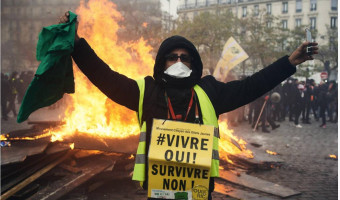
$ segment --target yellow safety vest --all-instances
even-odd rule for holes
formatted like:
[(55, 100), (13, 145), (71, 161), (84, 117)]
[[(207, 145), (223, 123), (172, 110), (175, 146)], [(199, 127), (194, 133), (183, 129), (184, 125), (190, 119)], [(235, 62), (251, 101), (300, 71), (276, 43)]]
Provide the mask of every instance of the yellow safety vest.
[[(211, 172), (210, 177), (219, 177), (219, 153), (218, 149), (219, 145), (219, 136), (218, 121), (215, 112), (214, 108), (208, 96), (200, 86), (196, 85), (195, 84), (194, 89), (198, 98), (202, 114), (203, 124), (208, 125), (213, 125), (215, 128), (213, 142), (213, 147), (211, 168)], [(145, 86), (145, 80), (144, 79), (140, 80), (136, 80), (140, 91), (139, 103), (138, 116), (140, 127), (140, 135), (139, 144), (137, 150), (133, 175), (132, 179), (141, 182), (145, 181), (146, 153), (146, 122), (142, 121), (143, 105)]]

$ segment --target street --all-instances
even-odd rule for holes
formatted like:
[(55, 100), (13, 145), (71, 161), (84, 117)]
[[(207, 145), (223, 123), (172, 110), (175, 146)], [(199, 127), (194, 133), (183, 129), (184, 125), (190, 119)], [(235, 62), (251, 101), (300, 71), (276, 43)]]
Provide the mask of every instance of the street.
[(283, 160), (284, 164), (280, 167), (269, 170), (253, 172), (251, 175), (301, 192), (303, 194), (288, 198), (293, 200), (304, 199), (309, 200), (334, 199), (338, 199), (338, 161), (330, 159), (329, 155), (334, 154), (338, 156), (338, 123), (327, 123), (325, 130), (319, 127), (320, 123), (312, 119), (312, 124), (302, 124), (303, 128), (296, 128), (291, 122), (285, 121), (280, 123), (281, 127), (269, 133), (262, 133), (261, 131), (253, 132), (247, 122), (243, 122), (240, 126), (233, 128), (235, 134), (250, 143), (255, 143), (263, 145), (260, 149), (274, 151), (280, 155), (273, 155)]
[[(324, 199), (338, 199), (338, 163), (337, 159), (332, 159), (328, 156), (332, 154), (338, 156), (338, 123), (328, 123), (325, 129), (319, 127), (320, 123), (312, 120), (312, 124), (302, 124), (303, 128), (296, 128), (292, 122), (285, 121), (280, 123), (281, 127), (268, 133), (263, 133), (260, 131), (253, 132), (248, 122), (244, 122), (233, 128), (235, 135), (245, 140), (251, 147), (250, 143), (255, 143), (263, 146), (257, 148), (253, 146), (252, 149), (256, 148), (258, 152), (269, 150), (278, 153), (278, 155), (272, 155), (284, 161), (283, 165), (267, 170), (252, 171), (249, 175), (299, 191), (302, 194), (286, 198), (290, 200), (311, 199), (319, 200)], [(89, 185), (85, 183), (83, 186), (77, 188), (62, 199), (145, 199), (146, 191), (138, 190), (134, 182), (128, 178), (124, 178), (120, 181), (108, 181), (100, 187), (92, 191), (88, 192)], [(16, 130), (30, 127), (26, 121), (18, 125), (13, 117), (9, 117), (8, 121), (2, 120), (1, 133), (5, 133), (11, 130)], [(242, 190), (258, 194), (261, 196), (272, 199), (282, 199), (275, 196), (233, 184), (216, 180), (216, 182)], [(47, 116), (56, 111), (45, 108), (32, 115), (31, 120), (40, 120), (48, 118)], [(215, 192), (213, 194), (214, 199), (235, 199)]]

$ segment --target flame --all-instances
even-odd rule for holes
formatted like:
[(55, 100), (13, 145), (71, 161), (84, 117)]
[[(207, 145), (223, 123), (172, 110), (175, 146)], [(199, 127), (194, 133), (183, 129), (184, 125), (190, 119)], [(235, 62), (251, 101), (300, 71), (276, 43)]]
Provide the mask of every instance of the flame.
[(278, 155), (278, 153), (268, 150), (266, 150), (267, 153), (273, 155)]
[(336, 159), (338, 157), (335, 155), (329, 155), (330, 158)]
[(73, 149), (74, 149), (74, 143), (72, 143), (71, 145), (70, 143), (70, 148)]
[[(113, 70), (133, 79), (140, 79), (152, 73), (154, 62), (151, 53), (152, 49), (142, 37), (136, 41), (125, 42), (118, 39), (117, 33), (121, 28), (118, 24), (124, 20), (121, 14), (118, 12), (115, 4), (108, 0), (97, 1), (95, 0), (90, 0), (86, 3), (82, 0), (80, 5), (76, 11), (78, 15), (79, 25), (78, 32), (80, 36), (85, 38), (100, 58)], [(135, 113), (115, 103), (109, 99), (92, 84), (80, 71), (77, 67), (74, 67), (75, 85), (75, 94), (70, 95), (72, 99), (65, 113), (64, 124), (60, 130), (48, 131), (52, 134), (51, 141), (62, 141), (66, 138), (78, 133), (89, 134), (105, 142), (104, 138), (124, 138), (133, 135), (137, 135), (139, 131), (138, 121)], [(246, 142), (232, 135), (233, 131), (228, 129), (226, 121), (220, 122), (221, 139), (220, 144), (220, 154), (222, 159), (232, 162), (228, 157), (228, 154), (241, 155), (249, 158), (253, 158), (253, 153), (245, 148)], [(148, 25), (146, 22), (141, 25), (146, 28)]]
[(7, 139), (9, 135), (7, 134), (1, 134), (0, 137), (1, 142), (2, 141), (7, 140)]
[(45, 133), (38, 135), (34, 136), (20, 137), (9, 137), (9, 135), (8, 134), (4, 135), (6, 134), (0, 136), (1, 141), (10, 140), (10, 141), (19, 140), (34, 140), (43, 138), (48, 137), (49, 137), (53, 134), (50, 132), (46, 132), (46, 130), (42, 131)]
[(145, 28), (147, 28), (148, 24), (147, 22), (143, 22), (142, 26)]
[[(115, 4), (107, 0), (99, 1), (91, 0), (86, 3), (82, 1), (76, 12), (78, 15), (79, 25), (78, 34), (86, 39), (99, 57), (113, 70), (133, 79), (140, 79), (147, 75), (151, 75), (154, 61), (150, 52), (152, 49), (142, 37), (137, 41), (124, 42), (118, 39), (117, 33), (120, 28), (118, 23), (123, 20), (122, 15), (118, 12)], [(75, 94), (71, 94), (72, 100), (67, 109), (63, 120), (65, 123), (61, 130), (53, 131), (52, 141), (61, 141), (77, 133), (91, 134), (99, 138), (121, 138), (139, 134), (139, 128), (136, 114), (126, 108), (115, 103), (109, 99), (92, 84), (80, 71), (77, 67), (74, 67), (75, 83)]]
[(233, 130), (229, 129), (228, 128), (227, 121), (219, 121), (220, 139), (220, 143), (219, 147), (220, 147), (219, 151), (220, 159), (225, 159), (225, 160), (230, 163), (234, 163), (228, 158), (228, 154), (234, 155), (238, 155), (243, 156), (247, 158), (254, 158), (253, 154), (250, 150), (246, 149), (246, 145), (247, 143), (242, 139), (240, 139), (233, 135)]

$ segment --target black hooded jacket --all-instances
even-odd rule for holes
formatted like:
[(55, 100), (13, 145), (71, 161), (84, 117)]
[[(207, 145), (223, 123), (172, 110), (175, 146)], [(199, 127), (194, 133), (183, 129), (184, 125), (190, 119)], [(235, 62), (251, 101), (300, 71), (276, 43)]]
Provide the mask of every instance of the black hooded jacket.
[[(150, 140), (151, 127), (153, 118), (163, 119), (167, 119), (168, 113), (168, 108), (165, 99), (165, 90), (169, 97), (174, 108), (175, 113), (185, 115), (191, 95), (190, 88), (197, 84), (205, 91), (213, 105), (217, 116), (226, 112), (233, 110), (250, 102), (261, 96), (272, 89), (277, 85), (297, 71), (295, 66), (291, 65), (287, 56), (283, 57), (272, 64), (244, 80), (225, 83), (217, 81), (213, 76), (206, 76), (201, 79), (203, 66), (200, 56), (194, 45), (182, 36), (173, 36), (168, 38), (161, 44), (155, 61), (153, 77), (149, 76), (145, 77), (145, 89), (142, 120), (147, 122), (147, 144)], [(138, 112), (139, 90), (136, 81), (116, 72), (111, 70), (95, 53), (84, 39), (80, 39), (76, 44), (72, 56), (78, 66), (94, 85), (98, 87), (103, 93), (117, 103)], [(188, 50), (193, 59), (191, 64), (193, 72), (188, 78), (179, 79), (173, 78), (163, 73), (165, 64), (165, 55), (177, 48), (184, 48)], [(191, 109), (188, 116), (188, 122), (194, 122), (195, 109)], [(202, 116), (199, 108), (200, 118)]]

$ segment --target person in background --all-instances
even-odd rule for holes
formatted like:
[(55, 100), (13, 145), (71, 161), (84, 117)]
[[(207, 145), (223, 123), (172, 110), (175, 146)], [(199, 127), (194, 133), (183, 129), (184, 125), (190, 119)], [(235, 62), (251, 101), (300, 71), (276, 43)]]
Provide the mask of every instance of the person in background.
[(302, 127), (299, 122), (299, 119), (302, 111), (303, 105), (303, 100), (305, 95), (304, 90), (305, 89), (303, 84), (298, 82), (298, 81), (296, 78), (295, 85), (293, 92), (294, 92), (292, 97), (294, 100), (294, 111), (293, 109), (294, 117), (294, 123), (297, 128), (302, 128)]
[(9, 82), (10, 94), (8, 98), (9, 103), (8, 106), (7, 111), (8, 113), (12, 112), (14, 117), (16, 117), (17, 116), (16, 107), (15, 101), (18, 93), (17, 90), (18, 83), (18, 79), (17, 78), (18, 74), (15, 70), (11, 75), (9, 79)]
[(329, 104), (328, 105), (328, 112), (329, 122), (334, 122), (334, 112), (336, 111), (337, 103), (335, 102), (337, 99), (337, 86), (335, 81), (329, 81), (328, 84), (328, 89), (327, 96)]
[(7, 109), (8, 99), (11, 94), (9, 82), (8, 76), (3, 73), (1, 73), (1, 113), (2, 119), (7, 121), (8, 119), (7, 113), (8, 113)]
[(17, 81), (17, 100), (18, 104), (22, 104), (21, 103), (25, 94), (25, 92), (27, 88), (25, 86), (25, 76), (26, 72), (22, 71), (19, 76), (18, 80)]
[(256, 103), (255, 102), (257, 101), (254, 101), (248, 104), (249, 109), (248, 114), (248, 122), (249, 124), (253, 124), (253, 121), (257, 119), (253, 119), (255, 118), (254, 115)]
[[(282, 95), (283, 97), (282, 90), (282, 86), (280, 83), (278, 86), (274, 88), (271, 94), (271, 119), (274, 121), (283, 121), (283, 110)], [(276, 96), (278, 97), (274, 99), (272, 99), (273, 95)], [(276, 99), (280, 98), (279, 99), (279, 100)], [(272, 101), (275, 100), (277, 101)]]

